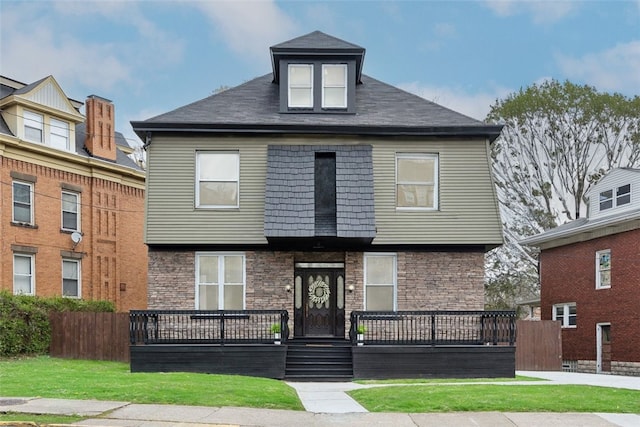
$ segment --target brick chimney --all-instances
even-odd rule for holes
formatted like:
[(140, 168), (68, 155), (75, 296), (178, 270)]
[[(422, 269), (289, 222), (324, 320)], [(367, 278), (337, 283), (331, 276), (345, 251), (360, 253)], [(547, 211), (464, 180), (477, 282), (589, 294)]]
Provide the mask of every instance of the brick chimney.
[(85, 147), (89, 153), (93, 156), (113, 161), (115, 161), (116, 157), (114, 106), (110, 100), (94, 95), (90, 95), (86, 101), (86, 132)]

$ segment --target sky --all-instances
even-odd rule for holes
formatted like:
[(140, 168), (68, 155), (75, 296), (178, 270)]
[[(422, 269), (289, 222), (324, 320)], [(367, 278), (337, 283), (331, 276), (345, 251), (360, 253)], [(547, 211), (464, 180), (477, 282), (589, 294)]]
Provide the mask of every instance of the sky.
[(317, 30), (366, 48), (363, 73), (482, 121), (496, 101), (523, 88), (550, 79), (590, 85), (603, 92), (618, 92), (629, 97), (640, 95), (640, 0), (534, 1), (515, 0), (385, 1), (362, 1), (84, 0), (0, 0), (0, 75), (28, 84), (52, 74), (68, 97), (84, 102), (90, 94), (109, 99), (115, 104), (117, 130), (123, 133), (132, 145), (140, 143), (129, 122), (147, 119), (211, 95), (222, 86), (232, 87), (272, 71), (268, 47)]

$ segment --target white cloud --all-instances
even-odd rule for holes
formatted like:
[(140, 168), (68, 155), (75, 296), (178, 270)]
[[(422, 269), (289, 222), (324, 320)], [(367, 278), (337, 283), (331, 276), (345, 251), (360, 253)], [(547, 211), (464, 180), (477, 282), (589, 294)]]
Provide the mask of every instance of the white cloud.
[(505, 97), (514, 91), (506, 88), (495, 86), (491, 92), (470, 93), (459, 87), (441, 87), (422, 84), (418, 82), (412, 82), (410, 83), (402, 83), (396, 86), (402, 89), (455, 111), (461, 113), (478, 120), (484, 120), (489, 112), (491, 106), (499, 99)]
[(570, 0), (540, 1), (527, 0), (486, 0), (485, 5), (499, 16), (506, 17), (524, 13), (530, 14), (534, 23), (539, 24), (552, 23), (562, 19), (577, 7), (577, 2)]
[[(63, 87), (69, 96), (74, 96), (73, 87), (85, 87), (97, 92), (109, 93), (121, 85), (141, 86), (142, 68), (177, 62), (182, 58), (183, 44), (166, 34), (143, 16), (135, 2), (61, 2), (46, 3), (10, 2), (3, 4), (1, 19), (2, 34), (0, 48), (3, 73), (28, 83), (48, 75), (53, 75)], [(92, 19), (92, 15), (98, 15), (105, 22), (121, 26), (122, 30), (133, 29), (133, 36), (127, 42), (106, 40), (98, 42), (82, 36), (76, 29), (79, 22)]]
[(221, 35), (230, 48), (252, 62), (263, 63), (269, 59), (265, 54), (269, 47), (291, 37), (297, 30), (295, 22), (277, 6), (274, 1), (266, 0), (262, 1), (222, 1), (186, 3), (198, 7), (213, 22), (215, 31)]
[(640, 90), (640, 39), (626, 43), (622, 43), (602, 52), (590, 53), (578, 58), (560, 54), (556, 55), (556, 59), (561, 69), (569, 79), (579, 79), (588, 84), (595, 86), (598, 90), (611, 91), (616, 91), (629, 94), (638, 95)]

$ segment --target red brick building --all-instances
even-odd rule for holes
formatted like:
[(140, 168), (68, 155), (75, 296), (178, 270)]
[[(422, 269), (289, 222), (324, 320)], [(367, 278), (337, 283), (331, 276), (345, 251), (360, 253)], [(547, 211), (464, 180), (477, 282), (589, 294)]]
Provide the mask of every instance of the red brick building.
[(540, 247), (541, 310), (543, 320), (559, 320), (562, 324), (562, 347), (564, 364), (570, 369), (582, 372), (610, 373), (625, 375), (640, 375), (640, 274), (640, 169), (615, 169), (602, 179), (589, 193), (589, 216), (525, 240), (527, 244)]
[(0, 289), (18, 293), (113, 301), (120, 312), (146, 307), (146, 278), (147, 250), (143, 242), (144, 198), (145, 173), (129, 156), (133, 151), (122, 135), (115, 131), (114, 106), (111, 101), (92, 95), (86, 101), (86, 116), (79, 112), (83, 104), (67, 97), (53, 77), (49, 76), (30, 85), (0, 76), (0, 180), (0, 232), (2, 239), (0, 250)]

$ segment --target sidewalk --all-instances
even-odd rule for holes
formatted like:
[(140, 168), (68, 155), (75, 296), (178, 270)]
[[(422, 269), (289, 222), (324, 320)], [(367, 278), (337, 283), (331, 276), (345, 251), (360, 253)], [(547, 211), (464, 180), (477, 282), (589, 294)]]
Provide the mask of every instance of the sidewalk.
[[(395, 413), (370, 413), (347, 395), (346, 391), (358, 388), (381, 386), (350, 383), (289, 383), (297, 392), (307, 412), (299, 411), (228, 407), (202, 407), (171, 405), (132, 404), (127, 402), (116, 402), (28, 398), (0, 398), (0, 412), (7, 411), (36, 414), (75, 414), (91, 418), (74, 424), (78, 426), (131, 427), (159, 427), (180, 426), (189, 427), (222, 426), (272, 427), (376, 426), (411, 427), (451, 426), (488, 427), (574, 426), (597, 427), (612, 426), (633, 427), (640, 426), (640, 414), (546, 413), (530, 413), (466, 412), (417, 414)], [(640, 378), (605, 375), (579, 374), (556, 372), (517, 372), (521, 375), (543, 378), (550, 381), (536, 382), (527, 381), (527, 385), (538, 384), (584, 384), (640, 390)], [(526, 382), (510, 382), (503, 385), (522, 384)], [(27, 422), (30, 416), (24, 415)]]

